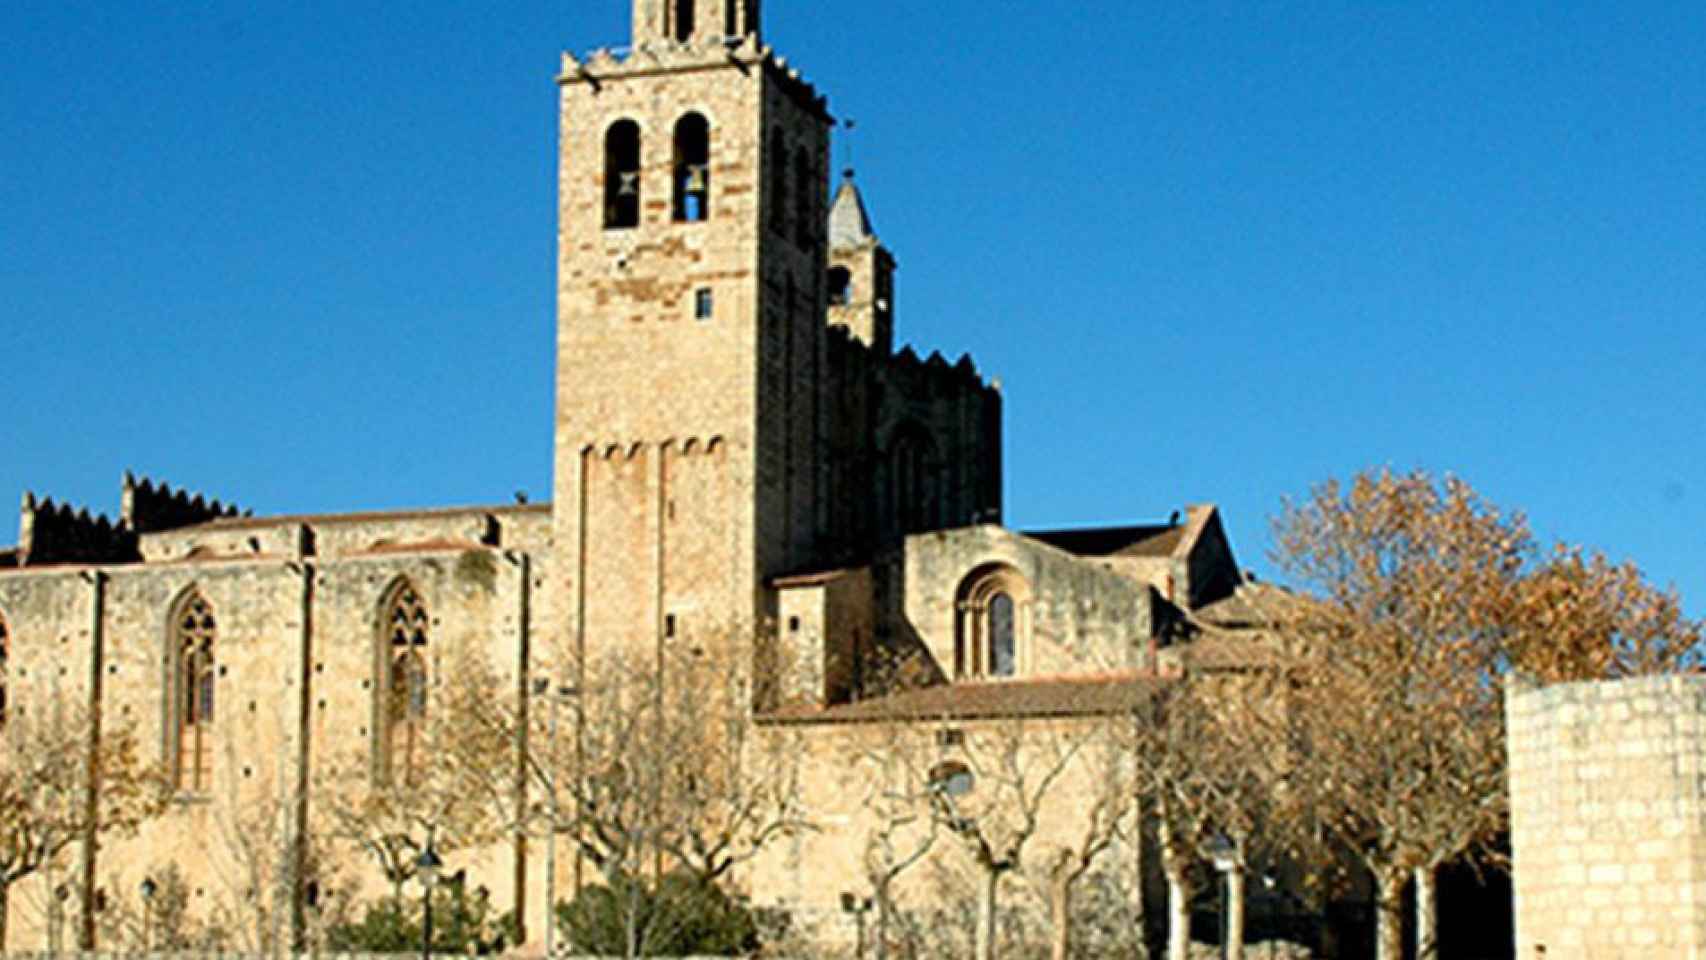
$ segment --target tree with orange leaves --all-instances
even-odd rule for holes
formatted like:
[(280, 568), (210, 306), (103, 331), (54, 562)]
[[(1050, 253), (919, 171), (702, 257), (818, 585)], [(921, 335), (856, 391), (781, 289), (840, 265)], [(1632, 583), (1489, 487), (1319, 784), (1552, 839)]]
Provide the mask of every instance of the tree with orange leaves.
[(1698, 662), (1701, 627), (1685, 619), (1675, 596), (1651, 589), (1635, 568), (1564, 546), (1542, 559), (1523, 516), (1501, 512), (1458, 478), (1377, 470), (1321, 485), (1304, 502), (1288, 503), (1276, 524), (1276, 562), (1306, 595), (1283, 611), (1291, 650), (1291, 781), (1344, 848), (1369, 869), (1376, 890), (1378, 957), (1393, 960), (1402, 954), (1401, 896), (1412, 877), (1416, 881), (1418, 957), (1435, 957), (1433, 879), (1439, 867), (1490, 841), (1504, 826), (1506, 815), (1504, 732), (1499, 690), (1502, 674), (1513, 668), (1549, 682), (1675, 670)]

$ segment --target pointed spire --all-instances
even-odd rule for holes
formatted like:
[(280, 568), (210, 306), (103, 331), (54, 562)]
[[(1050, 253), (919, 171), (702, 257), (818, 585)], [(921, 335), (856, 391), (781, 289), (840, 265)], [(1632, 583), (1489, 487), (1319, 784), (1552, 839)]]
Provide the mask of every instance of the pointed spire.
[(854, 171), (850, 168), (844, 172), (844, 180), (838, 191), (830, 212), (829, 227), (831, 246), (837, 248), (860, 246), (875, 239), (875, 234), (861, 194), (854, 181)]

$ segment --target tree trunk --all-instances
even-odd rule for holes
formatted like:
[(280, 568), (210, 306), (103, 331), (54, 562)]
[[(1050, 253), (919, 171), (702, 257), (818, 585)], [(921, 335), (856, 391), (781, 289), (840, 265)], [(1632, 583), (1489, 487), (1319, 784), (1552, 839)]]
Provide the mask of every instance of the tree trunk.
[(877, 923), (874, 933), (874, 955), (877, 960), (887, 960), (887, 946), (891, 912), (888, 896), (888, 890), (886, 884), (876, 890)]
[(1050, 879), (1050, 901), (1052, 932), (1051, 960), (1069, 960), (1071, 953), (1071, 896), (1074, 874), (1066, 863), (1057, 864)]
[(1437, 960), (1438, 955), (1437, 936), (1437, 901), (1436, 868), (1429, 866), (1417, 867), (1413, 874), (1415, 897), (1416, 960)]
[(996, 960), (996, 916), (997, 894), (1000, 872), (986, 868), (984, 876), (984, 890), (980, 906), (976, 938), (976, 960)]
[(1147, 920), (1145, 868), (1143, 850), (1143, 817), (1141, 804), (1136, 804), (1132, 837), (1132, 883), (1131, 904), (1132, 922), (1135, 934), (1136, 960), (1148, 960), (1150, 947)]
[(1226, 874), (1227, 892), (1225, 923), (1225, 956), (1231, 960), (1241, 960), (1244, 954), (1245, 910), (1246, 875), (1242, 867), (1230, 871)]
[(1163, 873), (1166, 881), (1168, 895), (1166, 960), (1189, 960), (1190, 928), (1189, 898), (1190, 894), (1184, 859), (1174, 847), (1174, 837), (1164, 814), (1158, 825)]
[(1168, 893), (1167, 960), (1189, 960), (1190, 926), (1189, 887), (1182, 871), (1167, 870), (1166, 875)]
[(1399, 869), (1386, 868), (1376, 872), (1376, 960), (1403, 960), (1403, 905), (1402, 900), (1406, 877), (1405, 872)]

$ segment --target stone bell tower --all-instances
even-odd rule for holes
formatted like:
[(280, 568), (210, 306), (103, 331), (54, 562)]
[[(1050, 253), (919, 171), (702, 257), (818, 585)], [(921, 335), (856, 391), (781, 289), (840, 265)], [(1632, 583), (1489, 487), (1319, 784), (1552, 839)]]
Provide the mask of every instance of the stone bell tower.
[(707, 627), (756, 622), (773, 613), (768, 579), (816, 562), (826, 522), (825, 300), (829, 115), (824, 100), (760, 40), (759, 0), (634, 0), (633, 46), (564, 60), (561, 76), (560, 200), (553, 567), (562, 637), (571, 650), (650, 649)]
[(682, 43), (729, 40), (751, 36), (757, 38), (760, 33), (760, 0), (633, 0), (633, 30), (635, 47), (660, 40)]

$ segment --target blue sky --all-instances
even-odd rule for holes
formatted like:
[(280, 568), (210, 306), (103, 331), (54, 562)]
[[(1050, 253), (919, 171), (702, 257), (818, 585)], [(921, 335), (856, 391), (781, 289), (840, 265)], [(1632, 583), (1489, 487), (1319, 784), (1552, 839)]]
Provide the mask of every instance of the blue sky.
[[(1316, 482), (1377, 464), (1458, 473), (1502, 506), (1527, 511), (1537, 531), (1631, 558), (1706, 614), (1706, 402), (1706, 4), (1676, 2), (1020, 2), (770, 0), (767, 37), (858, 126), (852, 150), (877, 229), (901, 260), (897, 306), (901, 337), (954, 358), (967, 350), (1006, 387), (1009, 521), (1019, 527), (1158, 520), (1189, 501), (1221, 503), (1243, 564), (1265, 571), (1269, 517)], [(4, 365), (0, 494), (45, 493), (113, 513), (126, 467), (269, 513), (503, 502), (518, 488), (549, 496), (557, 53), (627, 42), (628, 0), (483, 3), (20, 1), (0, 6), (0, 325)], [(17, 534), (5, 510), (0, 543)]]

